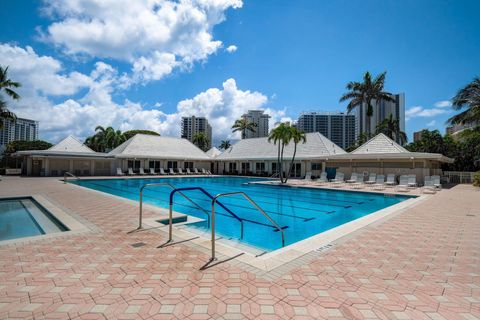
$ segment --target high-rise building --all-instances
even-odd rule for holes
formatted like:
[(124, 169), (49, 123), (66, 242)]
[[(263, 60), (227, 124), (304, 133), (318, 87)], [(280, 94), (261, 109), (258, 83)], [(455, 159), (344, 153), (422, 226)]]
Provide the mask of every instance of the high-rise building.
[[(387, 101), (381, 100), (378, 102), (374, 100), (372, 102), (373, 111), (373, 115), (370, 119), (370, 123), (371, 133), (374, 134), (377, 126), (379, 124), (385, 119), (389, 117), (391, 113), (394, 119), (399, 119), (400, 130), (405, 132), (405, 96), (404, 92), (399, 94), (393, 94), (392, 97), (395, 101)], [(357, 120), (356, 131), (356, 138), (363, 132), (367, 132), (368, 128), (367, 124), (368, 118), (366, 114), (368, 105), (364, 104), (356, 109)], [(400, 143), (400, 140), (395, 142)]]
[(307, 133), (314, 132), (319, 132), (326, 137), (339, 146), (344, 149), (355, 143), (355, 132), (356, 118), (354, 114), (319, 112), (303, 112), (300, 116), (296, 124), (297, 128)]
[(422, 139), (422, 131), (416, 131), (418, 132), (414, 132), (413, 135), (413, 142), (414, 142), (418, 141)]
[(3, 129), (0, 130), (0, 151), (2, 154), (6, 146), (6, 145), (12, 141), (19, 140), (33, 141), (38, 139), (38, 128), (39, 126), (38, 121), (21, 118), (17, 118), (15, 121), (7, 119), (3, 121)]
[(255, 132), (250, 131), (246, 130), (246, 139), (264, 137), (268, 136), (269, 132), (269, 120), (270, 116), (264, 113), (264, 110), (250, 110), (245, 114), (241, 117), (248, 120), (248, 121), (256, 124)]
[(449, 134), (454, 135), (463, 130), (476, 127), (476, 126), (480, 125), (480, 121), (475, 121), (467, 123), (463, 124), (458, 124), (446, 127), (446, 134)]
[(212, 128), (209, 124), (207, 119), (204, 117), (200, 117), (192, 116), (190, 117), (182, 117), (181, 128), (181, 137), (186, 139), (192, 142), (196, 134), (200, 133), (204, 133), (206, 136), (208, 141), (205, 150), (211, 149), (212, 139)]

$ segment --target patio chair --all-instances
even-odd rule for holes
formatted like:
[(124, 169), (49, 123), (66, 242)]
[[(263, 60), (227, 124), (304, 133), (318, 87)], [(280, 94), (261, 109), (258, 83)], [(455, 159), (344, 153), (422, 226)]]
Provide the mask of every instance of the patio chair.
[(433, 183), (434, 187), (437, 189), (442, 189), (442, 185), (441, 183), (440, 176), (438, 175), (435, 175), (431, 176)]
[(315, 180), (315, 184), (320, 185), (322, 185), (328, 182), (327, 175), (327, 173), (326, 172), (322, 172), (319, 178), (320, 179)]
[(417, 187), (416, 176), (415, 174), (412, 174), (408, 176), (408, 185), (410, 188), (414, 188)]
[(401, 175), (400, 177), (400, 181), (398, 185), (397, 184), (396, 189), (395, 191), (400, 192), (407, 192), (410, 190), (409, 187), (409, 176), (407, 175)]
[(177, 168), (178, 174), (182, 175), (186, 174), (184, 173), (182, 168)]
[(206, 175), (207, 174), (208, 174), (204, 168), (202, 168), (201, 171), (201, 173)]
[(172, 175), (176, 175), (176, 174), (173, 169), (174, 168), (169, 168), (169, 174)]
[(364, 175), (362, 173), (358, 173), (356, 177), (357, 177), (356, 179), (357, 181), (353, 183), (352, 184), (352, 188), (356, 189), (360, 189), (364, 188)]
[(122, 172), (121, 168), (117, 168), (117, 170), (116, 175), (119, 176), (123, 176), (126, 174)]
[(156, 175), (155, 170), (154, 168), (149, 168), (149, 171), (150, 175)]
[(211, 171), (210, 170), (206, 170), (207, 175), (212, 175)]
[(135, 173), (134, 173), (132, 168), (128, 168), (128, 175), (135, 175)]
[(164, 168), (160, 168), (160, 175), (167, 175), (167, 174), (164, 170)]
[(395, 175), (393, 174), (388, 174), (387, 177), (387, 181), (385, 183), (386, 186), (395, 186), (396, 184), (395, 179)]
[(193, 174), (188, 167), (187, 169), (186, 167), (186, 174), (189, 175)]
[(193, 174), (202, 174), (197, 170), (199, 169), (195, 168), (193, 170)]
[(345, 181), (348, 183), (356, 183), (358, 178), (358, 177), (357, 173), (352, 173), (350, 179)]
[(427, 176), (426, 176), (424, 180), (424, 185), (422, 188), (422, 193), (431, 193), (435, 194), (436, 193), (436, 189), (434, 185), (433, 177)]
[(140, 168), (139, 169), (139, 174), (142, 175), (146, 175), (146, 174), (143, 167), (142, 167)]
[(385, 176), (383, 175), (377, 175), (376, 178), (375, 182), (372, 186), (372, 189), (377, 190), (384, 190), (385, 188)]
[(369, 179), (367, 181), (363, 182), (368, 185), (372, 185), (376, 183), (376, 173), (372, 173), (369, 175)]
[(330, 181), (333, 187), (339, 187), (345, 182), (344, 179), (344, 173), (340, 172), (337, 172), (335, 178)]

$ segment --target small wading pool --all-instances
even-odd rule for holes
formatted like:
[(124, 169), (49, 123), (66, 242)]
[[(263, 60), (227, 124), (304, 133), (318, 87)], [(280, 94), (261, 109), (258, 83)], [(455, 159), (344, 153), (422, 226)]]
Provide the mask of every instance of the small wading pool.
[[(194, 187), (201, 187), (213, 196), (219, 193), (227, 192), (242, 191), (249, 195), (285, 232), (285, 245), (292, 244), (411, 198), (413, 196), (387, 196), (377, 193), (290, 187), (248, 183), (261, 180), (257, 178), (227, 177), (190, 177), (170, 178), (156, 179), (117, 179), (79, 180), (72, 183), (95, 190), (138, 201), (140, 187), (147, 183), (168, 182), (177, 188)], [(245, 199), (239, 196), (219, 199), (223, 205), (240, 218), (241, 222), (236, 219), (218, 204), (215, 217), (216, 231), (224, 239), (236, 241), (269, 251), (281, 248), (281, 233)], [(173, 210), (201, 219), (201, 221), (187, 224), (186, 226), (207, 231), (210, 227), (208, 222), (211, 208), (211, 200), (198, 190), (191, 190), (184, 193), (208, 212), (203, 212), (179, 195), (175, 194)], [(168, 209), (171, 189), (163, 187), (152, 187), (144, 190), (143, 202)], [(244, 227), (243, 240), (240, 232), (242, 222)]]
[(12, 198), (0, 199), (0, 241), (41, 235), (66, 231), (69, 230), (50, 213), (46, 210), (32, 198), (25, 197), (23, 198)]

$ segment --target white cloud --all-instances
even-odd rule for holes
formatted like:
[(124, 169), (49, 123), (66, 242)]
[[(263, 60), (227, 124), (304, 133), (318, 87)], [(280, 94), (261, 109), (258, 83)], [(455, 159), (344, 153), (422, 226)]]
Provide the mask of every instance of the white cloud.
[(189, 69), (193, 63), (204, 60), (222, 46), (222, 42), (213, 38), (213, 27), (225, 20), (225, 11), (230, 8), (242, 8), (242, 0), (182, 0), (178, 1), (166, 0), (90, 0), (86, 1), (72, 0), (52, 0), (45, 2), (44, 10), (54, 21), (41, 34), (41, 38), (54, 44), (63, 50), (66, 54), (115, 59), (128, 62), (132, 65), (133, 79), (139, 81), (158, 80), (171, 73), (176, 68)]
[(451, 101), (447, 100), (442, 100), (444, 101), (439, 101), (435, 103), (434, 102), (434, 106), (438, 108), (442, 108), (451, 107), (452, 105)]
[(232, 53), (236, 51), (237, 51), (238, 47), (234, 45), (231, 45), (227, 47), (226, 50), (227, 52)]
[(432, 127), (435, 126), (436, 122), (436, 120), (432, 120), (426, 124), (428, 127)]
[(405, 111), (405, 114), (406, 120), (417, 117), (434, 117), (434, 116), (448, 112), (447, 110), (439, 108), (425, 108), (421, 106), (413, 106)]

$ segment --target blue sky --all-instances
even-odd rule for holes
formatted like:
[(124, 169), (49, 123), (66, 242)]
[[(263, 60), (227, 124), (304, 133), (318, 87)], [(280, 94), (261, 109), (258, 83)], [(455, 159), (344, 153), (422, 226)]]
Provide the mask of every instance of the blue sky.
[(234, 138), (229, 129), (233, 120), (248, 108), (267, 108), (273, 117), (272, 121), (295, 119), (302, 110), (344, 110), (345, 105), (338, 102), (347, 81), (359, 80), (366, 70), (376, 73), (387, 71), (386, 91), (405, 92), (408, 118), (405, 128), (408, 134), (423, 128), (437, 128), (444, 132), (445, 121), (452, 113), (447, 102), (458, 89), (480, 74), (480, 22), (478, 18), (480, 1), (300, 1), (264, 0), (260, 1), (216, 0), (184, 2), (180, 5), (169, 1), (138, 1), (133, 8), (122, 1), (96, 1), (53, 0), (48, 2), (3, 0), (0, 4), (0, 18), (3, 25), (0, 37), (0, 65), (10, 64), (12, 78), (18, 78), (25, 85), (21, 92), (23, 99), (12, 107), (20, 116), (39, 118), (42, 138), (56, 140), (69, 133), (84, 138), (97, 124), (112, 125), (123, 129), (148, 128), (170, 135), (178, 135), (180, 115), (199, 114), (212, 118), (215, 139)]

